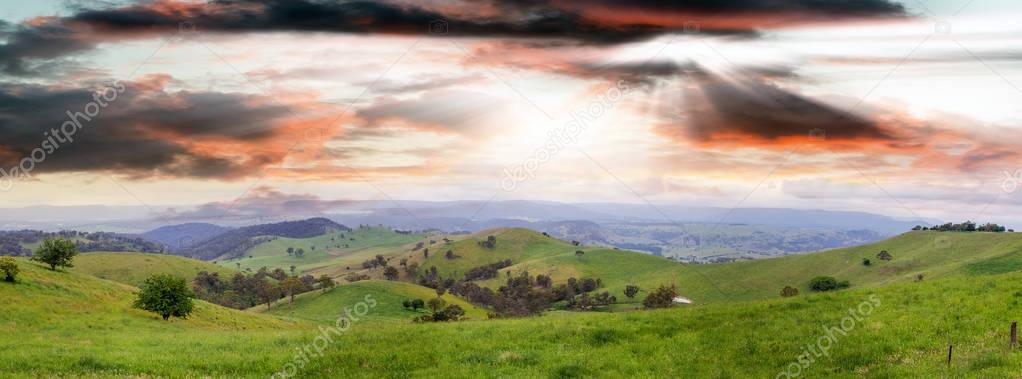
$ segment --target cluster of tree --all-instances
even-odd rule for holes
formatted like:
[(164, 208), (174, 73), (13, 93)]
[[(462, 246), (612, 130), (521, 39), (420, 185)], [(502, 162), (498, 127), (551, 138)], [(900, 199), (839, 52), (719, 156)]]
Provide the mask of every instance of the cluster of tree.
[[(414, 319), (414, 322), (434, 322), (457, 321), (461, 320), (465, 316), (465, 311), (459, 306), (455, 304), (448, 305), (444, 299), (438, 296), (438, 297), (431, 299), (425, 303), (431, 311), (430, 314), (420, 316)], [(422, 305), (422, 300), (416, 299), (411, 306), (413, 307)], [(419, 308), (413, 308), (417, 310)]]
[(137, 236), (102, 232), (85, 232), (73, 231), (45, 232), (34, 230), (22, 230), (18, 231), (0, 231), (0, 255), (23, 256), (30, 256), (34, 252), (30, 249), (23, 246), (27, 244), (34, 244), (44, 240), (61, 238), (73, 241), (78, 251), (86, 252), (95, 251), (132, 251), (158, 253), (164, 252), (164, 248), (161, 244), (153, 242)]
[(350, 283), (353, 283), (359, 281), (371, 279), (368, 275), (356, 272), (351, 272), (346, 275), (344, 279)]
[(959, 232), (1014, 232), (1014, 229), (1008, 229), (1004, 226), (993, 223), (988, 223), (981, 225), (971, 221), (966, 221), (962, 223), (947, 223), (930, 227), (917, 225), (911, 229), (914, 230), (952, 231)]
[[(300, 258), (304, 257), (305, 252), (303, 248), (298, 248), (296, 249), (292, 247), (287, 247), (286, 251), (289, 256), (294, 256)], [(315, 250), (314, 246), (312, 249)]]
[(812, 291), (823, 292), (847, 288), (850, 287), (849, 281), (840, 281), (833, 277), (827, 276), (819, 276), (810, 280), (809, 287)]
[(508, 267), (512, 265), (512, 261), (509, 259), (500, 261), (486, 265), (473, 268), (467, 271), (464, 275), (464, 280), (467, 281), (491, 279), (497, 277), (500, 269)]
[(292, 302), (295, 295), (319, 288), (325, 290), (333, 288), (335, 284), (331, 278), (324, 276), (317, 279), (310, 275), (298, 276), (289, 276), (280, 268), (270, 271), (265, 266), (252, 275), (236, 274), (231, 279), (222, 279), (218, 273), (199, 272), (193, 280), (193, 290), (200, 299), (220, 305), (237, 309), (243, 309), (255, 306), (261, 303), (270, 306), (274, 301), (290, 296)]
[(489, 249), (494, 249), (496, 245), (497, 241), (495, 236), (489, 235), (486, 240), (478, 242), (478, 245), (484, 248)]
[[(517, 317), (537, 315), (551, 308), (555, 303), (564, 301), (576, 305), (576, 309), (590, 309), (600, 304), (605, 305), (617, 300), (608, 293), (594, 296), (590, 293), (601, 287), (603, 282), (599, 279), (589, 278), (578, 279), (570, 278), (566, 283), (554, 286), (549, 276), (544, 275), (530, 276), (527, 271), (515, 276), (509, 277), (504, 285), (495, 291), (470, 281), (459, 281), (448, 287), (451, 293), (461, 296), (474, 303), (489, 307), (493, 312), (490, 317)], [(585, 300), (579, 295), (587, 294)]]
[(617, 302), (617, 298), (606, 291), (592, 296), (590, 296), (589, 292), (584, 292), (580, 295), (569, 299), (566, 304), (566, 308), (574, 310), (585, 311), (614, 304)]
[(643, 301), (644, 307), (648, 309), (668, 308), (674, 305), (674, 298), (678, 296), (677, 288), (672, 284), (671, 286), (661, 285), (656, 289), (649, 293)]
[(377, 255), (372, 259), (367, 260), (362, 263), (362, 267), (366, 269), (374, 269), (381, 266), (386, 266), (387, 260), (383, 255)]

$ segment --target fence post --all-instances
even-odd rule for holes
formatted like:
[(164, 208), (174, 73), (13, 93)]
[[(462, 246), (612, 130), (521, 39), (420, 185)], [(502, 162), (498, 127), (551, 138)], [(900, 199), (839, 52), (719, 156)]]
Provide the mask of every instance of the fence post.
[(1017, 321), (1013, 321), (1011, 324), (1010, 333), (1010, 347), (1013, 348), (1017, 346)]
[(953, 345), (949, 345), (948, 355), (947, 360), (947, 364), (950, 365), (951, 363), (952, 357)]

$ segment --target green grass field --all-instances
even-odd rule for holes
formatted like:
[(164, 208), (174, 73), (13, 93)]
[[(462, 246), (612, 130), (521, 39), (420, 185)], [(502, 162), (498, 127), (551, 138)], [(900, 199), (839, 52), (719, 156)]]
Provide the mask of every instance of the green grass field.
[[(668, 310), (601, 313), (554, 312), (535, 318), (426, 324), (367, 318), (332, 340), (323, 357), (313, 357), (300, 371), (301, 377), (323, 378), (436, 377), (466, 378), (529, 377), (706, 377), (723, 378), (774, 377), (790, 366), (806, 348), (826, 338), (826, 327), (840, 327), (850, 310), (870, 302), (869, 312), (859, 311), (852, 326), (828, 341), (829, 351), (801, 369), (801, 377), (855, 378), (860, 377), (894, 378), (945, 377), (1014, 378), (1022, 368), (1022, 353), (1008, 351), (1008, 325), (1022, 313), (1022, 272), (997, 275), (950, 275), (944, 279), (894, 283), (883, 287), (853, 289), (827, 294), (803, 294), (794, 298), (702, 305)], [(19, 259), (23, 272), (17, 284), (0, 283), (0, 297), (6, 300), (0, 320), (0, 371), (7, 377), (266, 377), (292, 360), (295, 352), (315, 341), (319, 326), (333, 321), (332, 310), (361, 299), (360, 294), (404, 283), (365, 282), (351, 292), (308, 294), (296, 304), (310, 321), (281, 319), (272, 315), (233, 311), (201, 302), (191, 319), (164, 322), (157, 316), (129, 308), (134, 288), (74, 272), (51, 272), (36, 264)], [(945, 364), (948, 345), (956, 347), (951, 366)], [(286, 314), (288, 309), (278, 304), (279, 313)]]
[[(427, 314), (427, 310), (413, 311), (404, 309), (402, 302), (407, 299), (421, 299), (425, 301), (436, 297), (436, 290), (405, 282), (369, 280), (339, 286), (326, 292), (314, 291), (297, 296), (293, 304), (284, 299), (268, 309), (264, 306), (258, 306), (251, 309), (252, 311), (323, 323), (334, 323), (342, 310), (364, 300), (368, 294), (377, 303), (365, 319), (375, 321), (408, 321), (417, 316)], [(445, 294), (443, 298), (450, 304), (457, 304), (465, 310), (468, 318), (482, 321), (488, 317), (486, 311), (450, 294)]]
[(165, 254), (106, 252), (81, 253), (74, 261), (73, 271), (138, 287), (149, 277), (155, 274), (171, 274), (184, 278), (190, 282), (198, 272), (205, 271), (212, 273), (216, 272), (227, 281), (238, 271), (210, 263), (193, 259)]
[[(0, 283), (0, 370), (4, 377), (267, 377), (286, 365), (350, 307), (370, 296), (377, 304), (345, 332), (333, 338), (322, 357), (313, 357), (299, 370), (301, 377), (454, 377), (713, 377), (717, 378), (776, 377), (782, 370), (798, 368), (800, 377), (879, 378), (952, 377), (1015, 378), (1022, 369), (1022, 353), (1008, 350), (1008, 327), (1022, 312), (1022, 234), (912, 232), (872, 245), (797, 256), (721, 265), (683, 265), (648, 255), (615, 250), (580, 248), (522, 229), (492, 231), (498, 238), (497, 249), (480, 249), (475, 240), (486, 233), (449, 244), (461, 258), (446, 260), (443, 243), (432, 246), (430, 260), (450, 273), (501, 259), (517, 260), (511, 270), (551, 271), (556, 276), (594, 276), (603, 278), (608, 289), (618, 293), (622, 283), (673, 283), (698, 302), (695, 306), (656, 311), (633, 311), (634, 303), (618, 304), (609, 312), (580, 313), (552, 311), (541, 317), (505, 320), (484, 320), (486, 311), (446, 295), (469, 311), (470, 322), (415, 324), (409, 321), (418, 314), (402, 308), (403, 299), (435, 297), (435, 291), (408, 283), (370, 280), (300, 295), (293, 305), (282, 299), (267, 310), (263, 306), (241, 312), (198, 301), (195, 313), (186, 320), (162, 321), (159, 316), (131, 308), (135, 287), (86, 274), (91, 273), (132, 284), (147, 274), (170, 270), (190, 273), (209, 265), (176, 257), (142, 254), (82, 254), (72, 270), (53, 272), (25, 259), (16, 259), (22, 270), (18, 283)], [(804, 280), (822, 273), (853, 281), (852, 289), (816, 295), (805, 290)], [(829, 350), (799, 366), (799, 355), (825, 341)], [(779, 299), (777, 292), (786, 284), (804, 287), (801, 296)], [(829, 338), (825, 328), (841, 326), (851, 315), (851, 327)], [(874, 259), (881, 248), (895, 256), (890, 262)], [(715, 295), (709, 279), (732, 296)], [(955, 345), (951, 366), (946, 362), (948, 345)], [(127, 267), (140, 267), (137, 275), (122, 272)], [(862, 266), (863, 257), (870, 257), (874, 265)], [(575, 249), (587, 252), (576, 258)]]
[[(334, 232), (311, 238), (298, 239), (282, 237), (257, 245), (238, 258), (216, 262), (224, 267), (243, 270), (250, 269), (254, 271), (264, 266), (270, 269), (279, 268), (289, 271), (292, 265), (296, 266), (296, 273), (318, 275), (324, 274), (339, 275), (339, 269), (348, 266), (360, 268), (362, 262), (380, 253), (393, 251), (404, 245), (422, 240), (426, 235), (420, 234), (400, 234), (382, 227), (356, 229), (350, 232), (344, 231)], [(303, 257), (288, 255), (286, 251), (288, 247), (304, 249), (305, 253)]]

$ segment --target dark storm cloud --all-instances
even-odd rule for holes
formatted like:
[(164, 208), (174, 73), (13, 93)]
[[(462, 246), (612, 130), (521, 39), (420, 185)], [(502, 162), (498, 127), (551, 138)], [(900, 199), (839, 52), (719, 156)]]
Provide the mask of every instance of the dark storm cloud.
[[(38, 150), (49, 137), (55, 134), (62, 136), (47, 143), (57, 146), (45, 156), (45, 160), (32, 165), (32, 173), (76, 171), (109, 171), (137, 177), (158, 176), (233, 178), (249, 174), (277, 160), (273, 157), (254, 154), (239, 156), (234, 152), (226, 155), (208, 148), (197, 151), (189, 147), (189, 142), (207, 140), (256, 145), (263, 143), (276, 133), (276, 124), (292, 111), (287, 107), (269, 104), (267, 100), (252, 95), (208, 92), (168, 92), (141, 81), (86, 89), (69, 89), (21, 84), (0, 84), (0, 136), (0, 166), (6, 170), (20, 164), (24, 157), (41, 156)], [(76, 130), (64, 125), (72, 119), (70, 112), (82, 127)], [(86, 113), (86, 106), (98, 111), (91, 117)], [(108, 94), (106, 100), (96, 92)], [(116, 94), (118, 86), (123, 91)]]
[(824, 103), (807, 98), (777, 86), (763, 76), (751, 75), (724, 77), (710, 73), (705, 73), (693, 78), (694, 86), (685, 93), (684, 104), (680, 109), (684, 122), (666, 127), (669, 134), (683, 136), (687, 139), (705, 143), (710, 143), (728, 140), (769, 143), (788, 138), (808, 138), (812, 136), (829, 140), (876, 140), (894, 143), (898, 138), (875, 122)]
[[(10, 74), (29, 74), (34, 60), (56, 59), (91, 49), (101, 42), (130, 38), (143, 38), (186, 31), (233, 33), (262, 32), (315, 32), (429, 35), (440, 37), (499, 37), (567, 40), (584, 43), (609, 44), (641, 40), (662, 34), (686, 30), (676, 25), (661, 25), (643, 20), (596, 20), (586, 15), (584, 9), (565, 7), (554, 1), (498, 1), (494, 5), (507, 11), (497, 15), (473, 16), (468, 2), (463, 9), (442, 9), (437, 2), (394, 3), (366, 1), (258, 0), (215, 0), (204, 4), (158, 1), (116, 8), (77, 10), (69, 17), (41, 19), (14, 27), (5, 26), (6, 41), (0, 48), (0, 68)], [(675, 2), (589, 0), (574, 5), (599, 5), (641, 12), (680, 11), (699, 13), (715, 12), (771, 15), (789, 13), (803, 17), (862, 17), (904, 15), (903, 7), (887, 0), (839, 1), (813, 0), (780, 1), (776, 0), (702, 0)], [(759, 26), (716, 26), (707, 23), (698, 29), (699, 33), (753, 35)]]

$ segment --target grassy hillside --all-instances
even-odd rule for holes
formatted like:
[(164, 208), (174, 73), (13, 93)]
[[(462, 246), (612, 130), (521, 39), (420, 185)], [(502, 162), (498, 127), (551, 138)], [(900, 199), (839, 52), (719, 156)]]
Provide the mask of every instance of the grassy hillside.
[[(874, 287), (894, 283), (914, 281), (919, 273), (928, 279), (1001, 273), (1022, 270), (1022, 233), (969, 233), (914, 231), (875, 243), (857, 247), (837, 249), (811, 254), (725, 264), (687, 266), (687, 271), (676, 279), (679, 287), (694, 298), (706, 301), (739, 300), (775, 297), (785, 285), (797, 286), (803, 291), (807, 290), (807, 282), (816, 275), (830, 275), (843, 280), (849, 280), (854, 287)], [(889, 261), (877, 260), (877, 252), (887, 250), (894, 258)], [(863, 257), (871, 260), (871, 266), (862, 265)]]
[(131, 285), (136, 287), (141, 285), (145, 279), (155, 274), (172, 274), (191, 281), (199, 271), (218, 272), (223, 278), (228, 279), (238, 271), (210, 263), (193, 259), (171, 255), (142, 253), (114, 253), (98, 252), (96, 253), (84, 253), (75, 258), (72, 271), (92, 275), (97, 277)]
[[(424, 236), (420, 234), (399, 234), (387, 228), (374, 227), (356, 229), (352, 231), (338, 231), (311, 238), (291, 238), (281, 237), (255, 246), (236, 259), (217, 262), (224, 267), (257, 270), (261, 267), (289, 269), (292, 265), (296, 266), (296, 272), (316, 275), (325, 274), (338, 275), (338, 269), (346, 266), (359, 267), (362, 262), (382, 252), (392, 251), (403, 245), (421, 240)], [(305, 253), (303, 257), (288, 255), (286, 251), (288, 247), (304, 249)]]
[[(268, 310), (265, 306), (256, 306), (253, 311), (330, 324), (334, 323), (341, 314), (340, 310), (351, 307), (355, 304), (364, 300), (367, 295), (378, 303), (364, 319), (374, 321), (407, 321), (419, 315), (427, 314), (427, 310), (411, 311), (404, 309), (402, 302), (407, 299), (418, 299), (427, 300), (437, 296), (434, 289), (403, 282), (371, 280), (367, 280), (339, 286), (327, 292), (315, 291), (297, 296), (293, 305), (286, 300), (280, 301)], [(450, 294), (445, 294), (443, 298), (450, 304), (457, 304), (465, 310), (467, 317), (477, 320), (487, 319), (486, 311)]]
[[(164, 321), (157, 315), (132, 308), (131, 304), (135, 297), (133, 287), (75, 272), (53, 272), (35, 263), (20, 258), (17, 263), (22, 271), (16, 284), (0, 282), (0, 299), (4, 300), (0, 318), (0, 370), (4, 377), (75, 376), (125, 376), (129, 373), (144, 376), (183, 376), (205, 371), (220, 376), (246, 375), (259, 370), (270, 371), (284, 362), (278, 343), (300, 344), (310, 326), (303, 324), (237, 311), (198, 301), (192, 317)], [(241, 350), (240, 340), (251, 341)]]
[[(542, 273), (551, 275), (556, 281), (585, 276), (602, 278), (606, 289), (617, 295), (619, 301), (628, 302), (622, 293), (625, 284), (635, 284), (647, 289), (663, 284), (675, 284), (681, 293), (700, 303), (775, 298), (784, 286), (789, 285), (808, 291), (808, 281), (815, 276), (828, 275), (850, 281), (854, 287), (874, 287), (892, 283), (914, 281), (919, 273), (928, 279), (968, 275), (996, 274), (1022, 270), (1022, 233), (962, 233), (919, 231), (907, 233), (884, 241), (857, 247), (837, 249), (810, 254), (724, 264), (683, 264), (644, 254), (584, 246), (580, 247), (525, 229), (502, 229), (479, 233), (463, 240), (432, 248), (430, 257), (422, 264), (424, 268), (436, 265), (443, 276), (461, 275), (470, 268), (510, 258), (514, 265), (501, 271), (501, 276), (483, 283), (494, 287), (503, 283), (506, 272), (518, 273), (526, 270), (533, 275)], [(497, 237), (496, 249), (486, 249), (477, 244), (489, 235)], [(876, 254), (883, 250), (888, 251), (894, 258), (889, 261), (879, 260)], [(450, 260), (444, 257), (446, 250), (452, 250), (458, 257)], [(862, 265), (863, 258), (871, 259), (871, 266)], [(576, 249), (586, 252), (580, 257), (575, 255)]]
[[(996, 254), (1016, 237), (995, 236), (978, 259), (948, 259), (950, 267), (933, 265), (929, 254), (942, 255), (934, 250), (913, 254), (891, 250), (897, 265), (899, 257), (933, 269), (934, 274), (919, 282), (879, 276), (873, 281), (884, 286), (854, 288), (833, 293), (722, 304), (704, 304), (671, 310), (610, 313), (553, 312), (543, 317), (434, 324), (415, 324), (386, 317), (361, 320), (327, 346), (324, 357), (313, 357), (300, 376), (320, 378), (345, 377), (774, 377), (793, 364), (806, 348), (826, 340), (829, 350), (800, 369), (801, 377), (855, 378), (860, 377), (1016, 377), (1022, 366), (1022, 355), (1007, 350), (1008, 326), (1022, 311), (1022, 273), (984, 275), (1018, 268), (1014, 253)], [(0, 297), (6, 302), (0, 317), (0, 371), (11, 377), (65, 376), (224, 377), (266, 377), (291, 361), (295, 352), (313, 342), (319, 332), (304, 321), (282, 321), (265, 314), (232, 311), (200, 302), (192, 319), (163, 322), (157, 316), (130, 308), (131, 287), (73, 272), (52, 273), (36, 264), (18, 260), (24, 274), (18, 284), (0, 283)], [(379, 290), (378, 299), (415, 288), (403, 283), (369, 281), (338, 288), (326, 294), (307, 294), (295, 303), (293, 317), (331, 323), (348, 306)], [(954, 235), (950, 245), (981, 247), (984, 235)], [(369, 312), (385, 316), (395, 313), (383, 300)], [(916, 244), (910, 242), (927, 234), (904, 235), (903, 249)], [(825, 328), (841, 327), (842, 323), (850, 326), (830, 339)], [(947, 345), (955, 345), (952, 365), (946, 365)], [(288, 314), (287, 305), (278, 305), (269, 313)], [(742, 274), (757, 278), (754, 265)]]

